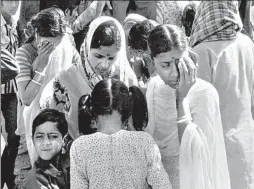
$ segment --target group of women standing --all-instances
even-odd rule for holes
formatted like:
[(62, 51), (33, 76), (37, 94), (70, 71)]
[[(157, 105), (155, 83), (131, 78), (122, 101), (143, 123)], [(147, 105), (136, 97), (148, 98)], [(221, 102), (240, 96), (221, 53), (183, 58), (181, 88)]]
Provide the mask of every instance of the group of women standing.
[[(30, 40), (18, 50), (16, 58), (19, 63), (21, 71), (17, 79), (25, 128), (19, 128), (20, 133), (25, 134), (29, 154), (32, 166), (37, 157), (32, 140), (32, 122), (41, 111), (48, 108), (57, 110), (64, 113), (68, 124), (68, 132), (74, 140), (70, 152), (70, 188), (130, 188), (217, 189), (251, 189), (254, 185), (254, 87), (254, 45), (250, 38), (241, 33), (242, 24), (238, 9), (238, 1), (202, 1), (196, 13), (190, 38), (190, 47), (184, 31), (177, 26), (168, 24), (158, 24), (143, 17), (130, 14), (124, 22), (124, 27), (113, 17), (101, 16), (92, 21), (80, 49), (80, 55), (72, 43), (72, 37), (68, 32), (63, 13), (59, 8), (49, 8), (39, 12), (30, 22)], [(148, 80), (144, 90), (140, 83), (142, 79), (132, 67), (141, 60), (146, 67), (153, 67), (153, 71), (148, 74)], [(142, 40), (146, 41), (143, 49), (138, 50), (139, 46), (135, 46), (129, 37), (135, 29), (144, 33)], [(131, 45), (136, 48), (139, 61), (131, 61), (128, 55)], [(148, 34), (138, 27), (150, 30)], [(130, 42), (126, 45), (126, 36)], [(143, 58), (145, 53), (149, 58)]]

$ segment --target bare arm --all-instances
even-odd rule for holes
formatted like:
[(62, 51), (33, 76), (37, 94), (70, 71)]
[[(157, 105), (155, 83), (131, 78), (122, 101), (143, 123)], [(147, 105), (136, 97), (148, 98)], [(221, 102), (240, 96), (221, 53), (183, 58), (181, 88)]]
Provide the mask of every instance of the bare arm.
[[(34, 99), (40, 88), (44, 82), (46, 65), (48, 64), (48, 60), (49, 56), (54, 49), (55, 48), (53, 44), (49, 43), (45, 43), (38, 51), (39, 53), (38, 57), (35, 59), (33, 63), (34, 67), (33, 69), (34, 71), (30, 78), (23, 81), (21, 81), (17, 83), (20, 97), (22, 102), (26, 105), (29, 106)], [(22, 64), (22, 61), (25, 61), (25, 57), (18, 53), (17, 53), (16, 57), (19, 64)]]

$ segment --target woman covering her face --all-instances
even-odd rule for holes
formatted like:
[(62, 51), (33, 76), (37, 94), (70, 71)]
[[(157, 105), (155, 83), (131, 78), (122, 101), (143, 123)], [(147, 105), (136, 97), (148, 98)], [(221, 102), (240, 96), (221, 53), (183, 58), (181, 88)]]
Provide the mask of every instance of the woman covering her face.
[(78, 63), (63, 71), (55, 77), (51, 81), (44, 90), (40, 100), (40, 107), (45, 108), (49, 107), (58, 109), (58, 110), (66, 113), (70, 134), (73, 138), (77, 138), (80, 134), (78, 128), (78, 102), (80, 97), (85, 94), (89, 94), (97, 83), (104, 78), (116, 78), (121, 80), (128, 86), (137, 85), (137, 79), (127, 60), (125, 47), (125, 38), (123, 29), (119, 22), (115, 19), (107, 16), (101, 16), (93, 21), (90, 26), (87, 37), (82, 45), (81, 50), (82, 63)]
[(52, 78), (61, 71), (68, 68), (74, 63), (81, 62), (80, 56), (77, 51), (72, 45), (67, 33), (66, 32), (65, 21), (60, 9), (56, 8), (50, 8), (40, 11), (36, 16), (32, 18), (30, 25), (30, 37), (26, 44), (19, 48), (16, 54), (16, 58), (20, 67), (20, 72), (17, 79), (20, 101), (19, 107), (20, 109), (20, 114), (18, 114), (20, 121), (16, 132), (20, 135), (26, 135), (28, 150), (32, 165), (36, 158), (36, 154), (34, 150), (34, 146), (32, 142), (32, 121), (40, 113), (40, 107), (39, 103), (43, 90)]
[[(160, 149), (163, 157), (162, 161), (169, 175), (173, 188), (190, 189), (194, 188), (203, 189), (217, 189), (219, 188), (230, 189), (230, 183), (224, 141), (219, 106), (219, 100), (218, 95), (214, 87), (210, 84), (200, 79), (196, 79), (196, 67), (193, 63), (195, 60), (195, 55), (187, 46), (187, 41), (186, 37), (179, 27), (165, 24), (167, 25), (160, 25), (151, 31), (148, 42), (152, 58), (153, 56), (155, 70), (159, 76), (153, 77), (148, 85), (147, 96), (149, 119), (147, 130), (154, 138)], [(180, 174), (178, 176), (178, 165)]]

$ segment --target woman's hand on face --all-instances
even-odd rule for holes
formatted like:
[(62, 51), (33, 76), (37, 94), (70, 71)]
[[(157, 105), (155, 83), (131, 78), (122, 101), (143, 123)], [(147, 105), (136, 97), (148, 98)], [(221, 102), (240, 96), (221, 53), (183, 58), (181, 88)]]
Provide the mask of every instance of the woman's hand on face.
[(42, 72), (47, 65), (49, 60), (50, 53), (51, 54), (55, 49), (55, 45), (52, 43), (47, 41), (45, 42), (40, 45), (39, 45), (38, 49), (38, 53), (39, 63), (37, 69), (37, 71), (41, 72), (41, 70)]
[(185, 57), (181, 58), (179, 63), (178, 66), (180, 74), (180, 79), (179, 86), (177, 90), (178, 96), (180, 99), (184, 99), (187, 96), (190, 89), (194, 84), (196, 82), (197, 68), (195, 65), (195, 64), (191, 58), (189, 57)]

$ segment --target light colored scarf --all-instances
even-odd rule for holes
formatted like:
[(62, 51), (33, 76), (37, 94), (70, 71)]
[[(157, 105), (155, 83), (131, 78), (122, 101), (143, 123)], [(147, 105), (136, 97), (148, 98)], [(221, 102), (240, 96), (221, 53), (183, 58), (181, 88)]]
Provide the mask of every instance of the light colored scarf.
[(120, 49), (117, 55), (115, 62), (112, 66), (111, 73), (111, 77), (114, 77), (115, 75), (128, 86), (132, 85), (136, 85), (137, 87), (137, 80), (135, 75), (128, 61), (126, 53), (126, 45), (125, 34), (123, 28), (119, 22), (115, 19), (111, 17), (107, 16), (101, 16), (93, 21), (90, 26), (84, 43), (82, 44), (81, 49), (81, 56), (84, 68), (89, 84), (89, 85), (93, 90), (93, 88), (102, 78), (101, 76), (97, 74), (91, 65), (91, 63), (88, 59), (88, 53), (91, 47), (91, 44), (94, 33), (99, 26), (103, 23), (109, 21), (113, 21), (117, 27), (118, 30), (120, 34), (121, 43), (120, 44)]
[(231, 40), (236, 38), (238, 32), (242, 30), (243, 25), (239, 14), (238, 7), (238, 1), (220, 1), (202, 1), (196, 13), (193, 24), (192, 29), (190, 40), (190, 46), (193, 47), (203, 41), (216, 41)]
[(26, 136), (28, 150), (32, 165), (37, 158), (37, 155), (35, 151), (32, 139), (32, 124), (35, 117), (40, 113), (41, 109), (39, 101), (40, 101), (41, 95), (43, 91), (46, 86), (54, 76), (61, 72), (63, 70), (68, 68), (72, 65), (73, 51), (73, 47), (67, 35), (64, 35), (60, 42), (52, 53), (49, 58), (49, 62), (46, 67), (45, 78), (43, 85), (40, 88), (37, 94), (32, 102), (29, 106), (24, 107), (24, 110), (23, 115), (25, 124)]

